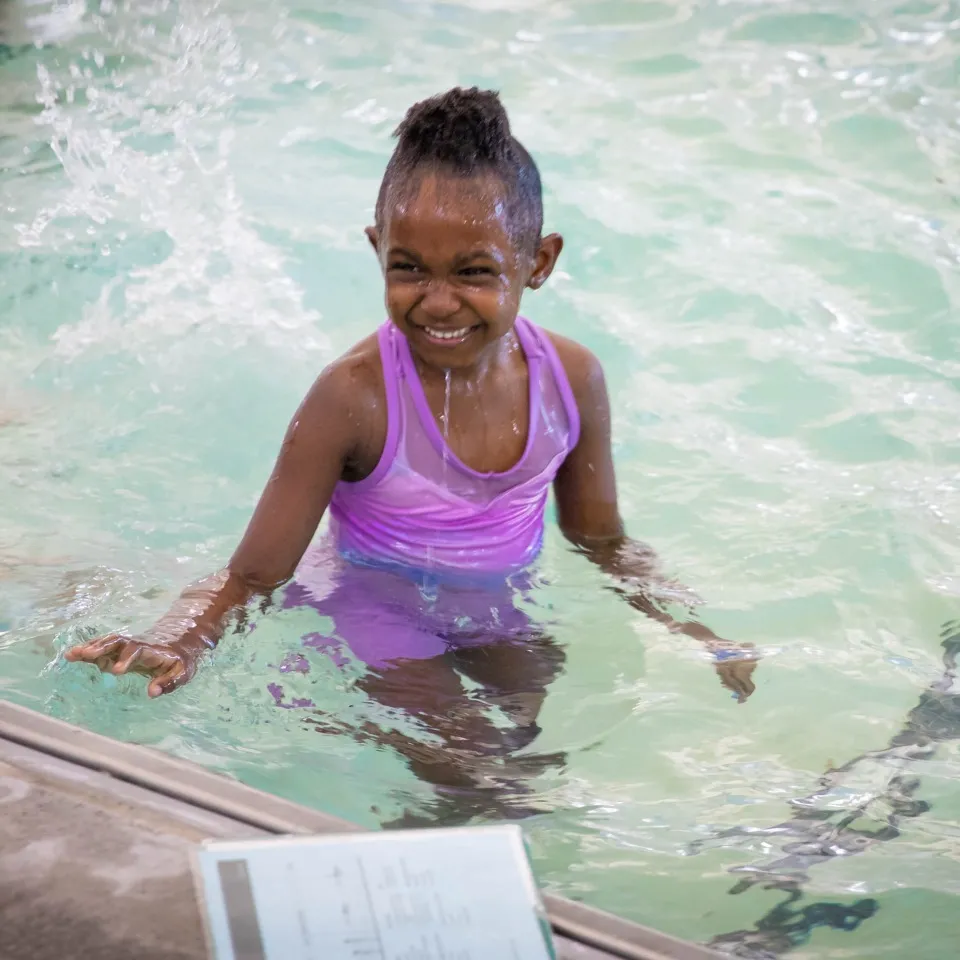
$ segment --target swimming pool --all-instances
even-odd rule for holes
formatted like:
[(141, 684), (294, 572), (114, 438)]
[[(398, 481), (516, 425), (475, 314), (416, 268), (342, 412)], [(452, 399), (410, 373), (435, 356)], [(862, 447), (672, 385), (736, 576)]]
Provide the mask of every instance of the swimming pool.
[[(227, 558), (264, 482), (286, 421), (318, 368), (374, 326), (382, 315), (376, 265), (363, 237), (394, 124), (411, 101), (457, 82), (498, 87), (546, 178), (548, 221), (568, 237), (559, 276), (525, 306), (532, 318), (584, 341), (605, 360), (616, 416), (618, 470), (627, 520), (709, 604), (705, 619), (719, 632), (763, 649), (754, 697), (737, 707), (694, 646), (636, 617), (550, 533), (539, 596), (567, 650), (567, 667), (546, 701), (537, 752), (567, 751), (567, 762), (533, 781), (546, 814), (526, 821), (540, 877), (548, 887), (691, 939), (707, 940), (766, 921), (776, 951), (797, 940), (793, 957), (953, 957), (960, 878), (960, 720), (947, 716), (933, 757), (859, 762), (824, 806), (862, 811), (838, 847), (900, 814), (897, 835), (812, 863), (794, 914), (772, 913), (788, 894), (756, 885), (732, 895), (744, 866), (777, 863), (789, 838), (759, 833), (715, 839), (731, 827), (776, 827), (828, 769), (887, 744), (941, 671), (940, 630), (960, 610), (960, 401), (958, 133), (960, 2), (829, 0), (817, 3), (476, 0), (453, 2), (117, 2), (16, 5), (0, 0), (0, 299), (0, 695), (114, 736), (155, 745), (262, 787), (370, 825), (429, 807), (430, 793), (391, 753), (306, 726), (299, 711), (276, 709), (265, 685), (313, 622), (301, 610), (270, 613), (248, 639), (232, 638), (188, 689), (150, 704), (136, 679), (119, 683), (55, 661), (55, 651), (83, 636), (159, 615), (184, 583)], [(370, 709), (345, 672), (318, 656), (309, 675), (286, 674), (286, 690), (358, 724)], [(887, 781), (920, 776), (910, 796), (931, 806), (907, 817)], [(51, 41), (40, 50), (21, 46), (38, 32)]]

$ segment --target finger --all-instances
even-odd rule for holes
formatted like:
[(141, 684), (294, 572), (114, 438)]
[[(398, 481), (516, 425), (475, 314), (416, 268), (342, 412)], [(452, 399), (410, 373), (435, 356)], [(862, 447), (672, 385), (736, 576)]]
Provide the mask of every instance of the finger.
[(117, 634), (112, 634), (107, 636), (99, 638), (88, 643), (75, 646), (67, 650), (64, 655), (67, 660), (71, 662), (83, 661), (92, 663), (104, 656), (108, 655), (115, 651), (117, 647), (127, 642), (128, 638)]
[(731, 673), (731, 688), (737, 695), (738, 703), (744, 703), (756, 689), (754, 684), (750, 678), (753, 668), (753, 664), (741, 665)]
[(738, 703), (744, 703), (748, 695), (741, 678), (737, 677), (733, 677), (731, 681), (730, 688), (735, 695)]
[(738, 702), (742, 702), (745, 698), (744, 694), (745, 692), (740, 679), (735, 671), (729, 669), (725, 669), (719, 672), (722, 684), (727, 689), (731, 691), (737, 698)]
[(112, 667), (112, 673), (116, 675), (122, 675), (133, 669), (143, 655), (144, 649), (142, 644), (134, 643), (130, 643), (117, 659)]
[(88, 643), (79, 643), (64, 653), (64, 658), (73, 663), (79, 660), (91, 663), (97, 660), (118, 643), (122, 638), (115, 634), (110, 634), (110, 636), (92, 640)]
[(154, 677), (159, 675), (170, 667), (178, 659), (176, 653), (158, 647), (148, 643), (139, 644), (139, 654), (129, 667), (129, 671)]
[(173, 691), (189, 679), (187, 670), (183, 663), (178, 660), (173, 663), (165, 670), (154, 678), (148, 686), (148, 696), (154, 698)]

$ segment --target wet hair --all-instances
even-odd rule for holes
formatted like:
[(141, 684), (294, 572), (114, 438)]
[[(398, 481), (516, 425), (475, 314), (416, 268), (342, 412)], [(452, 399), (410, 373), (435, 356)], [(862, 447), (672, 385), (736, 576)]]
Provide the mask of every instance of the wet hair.
[(417, 189), (424, 174), (441, 174), (463, 179), (493, 176), (503, 184), (508, 228), (516, 245), (533, 253), (540, 240), (543, 222), (542, 187), (538, 168), (529, 153), (512, 134), (505, 108), (496, 92), (457, 87), (412, 106), (394, 134), (398, 142), (385, 171), (376, 206), (376, 225), (382, 229), (388, 205)]

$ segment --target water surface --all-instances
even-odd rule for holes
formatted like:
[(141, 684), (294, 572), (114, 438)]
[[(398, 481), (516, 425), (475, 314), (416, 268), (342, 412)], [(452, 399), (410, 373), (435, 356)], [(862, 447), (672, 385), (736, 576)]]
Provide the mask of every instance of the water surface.
[[(824, 0), (820, 2), (545, 0), (218, 2), (0, 3), (6, 45), (0, 48), (0, 632), (2, 695), (111, 735), (160, 746), (251, 783), (371, 826), (429, 806), (431, 794), (391, 752), (307, 727), (298, 712), (276, 710), (265, 684), (311, 623), (304, 612), (273, 613), (247, 639), (233, 638), (187, 690), (148, 704), (139, 681), (118, 682), (54, 660), (56, 651), (79, 638), (158, 616), (186, 581), (214, 570), (229, 556), (267, 475), (285, 425), (318, 369), (380, 322), (382, 289), (364, 237), (394, 127), (410, 102), (456, 83), (497, 87), (545, 175), (548, 224), (567, 236), (565, 257), (550, 287), (524, 304), (532, 319), (583, 341), (604, 359), (614, 404), (619, 478), (627, 524), (707, 599), (709, 624), (764, 651), (753, 699), (737, 707), (692, 642), (668, 635), (621, 604), (551, 531), (541, 574), (568, 665), (545, 704), (537, 750), (567, 750), (567, 766), (538, 778), (537, 798), (554, 812), (526, 821), (539, 875), (546, 887), (700, 941), (753, 926), (786, 895), (756, 886), (734, 896), (734, 867), (777, 861), (780, 841), (763, 835), (723, 840), (692, 857), (690, 844), (734, 827), (779, 825), (827, 768), (888, 743), (941, 668), (940, 625), (958, 615), (960, 552), (958, 127), (960, 4), (947, 0)], [(912, 764), (929, 811), (899, 820), (899, 837), (811, 866), (800, 907), (876, 900), (880, 908), (852, 933), (832, 928), (826, 907), (801, 916), (794, 957), (953, 957), (960, 878), (960, 753), (952, 720), (933, 758)], [(371, 709), (345, 672), (318, 656), (309, 675), (287, 678), (288, 690), (360, 724)], [(898, 765), (857, 766), (841, 805), (865, 811), (857, 827), (882, 827), (892, 810), (885, 790)], [(804, 923), (823, 922), (804, 946)]]

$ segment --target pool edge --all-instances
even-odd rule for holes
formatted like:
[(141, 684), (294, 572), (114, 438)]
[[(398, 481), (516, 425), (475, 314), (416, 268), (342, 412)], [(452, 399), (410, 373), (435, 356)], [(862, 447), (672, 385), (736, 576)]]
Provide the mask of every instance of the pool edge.
[[(0, 699), (0, 739), (118, 779), (168, 798), (270, 833), (300, 834), (350, 832), (364, 829), (347, 821), (273, 795), (155, 749), (108, 738), (19, 705)], [(543, 898), (554, 933), (589, 948), (625, 960), (714, 960), (720, 955), (700, 945), (687, 942), (586, 905), (548, 894)]]

